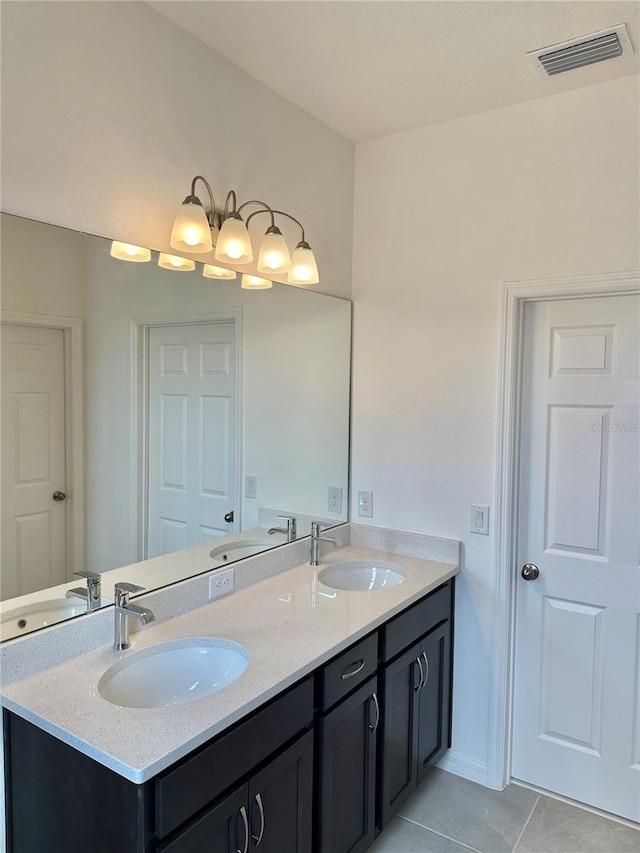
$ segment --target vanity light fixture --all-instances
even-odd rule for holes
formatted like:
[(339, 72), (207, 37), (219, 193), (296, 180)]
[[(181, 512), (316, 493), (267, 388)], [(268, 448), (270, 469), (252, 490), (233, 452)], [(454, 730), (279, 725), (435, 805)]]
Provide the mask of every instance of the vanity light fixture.
[[(189, 195), (185, 198), (175, 219), (169, 244), (176, 249), (193, 253), (211, 252), (214, 244), (213, 233), (217, 230), (215, 208), (212, 190), (206, 179), (198, 175), (193, 178)], [(195, 193), (196, 185), (198, 181), (202, 182), (207, 189), (210, 201), (210, 212), (206, 213), (202, 203)]]
[(232, 280), (236, 278), (237, 274), (235, 271), (216, 266), (215, 265), (205, 264), (203, 268), (203, 277), (213, 279), (228, 280)]
[(158, 261), (159, 266), (165, 269), (179, 271), (191, 271), (195, 269), (195, 261), (166, 253), (160, 253)]
[(244, 289), (252, 290), (272, 288), (273, 284), (272, 281), (259, 277), (247, 274), (243, 274), (242, 277), (241, 287)]
[[(250, 200), (238, 205), (236, 191), (228, 191), (223, 212), (216, 209), (212, 188), (203, 176), (197, 175), (192, 181), (190, 193), (183, 202), (174, 223), (170, 242), (172, 247), (189, 253), (210, 252), (215, 245), (215, 260), (234, 266), (241, 266), (253, 262), (254, 254), (249, 231), (250, 219), (259, 214), (269, 214), (271, 221), (259, 247), (257, 266), (259, 272), (275, 275), (287, 275), (287, 281), (292, 284), (315, 284), (319, 282), (318, 268), (312, 249), (306, 239), (304, 227), (296, 218), (285, 212), (273, 209), (263, 201)], [(297, 224), (301, 231), (301, 237), (291, 257), (285, 240), (276, 222), (276, 216), (287, 218)], [(209, 211), (195, 194), (197, 181), (203, 182), (209, 196)], [(260, 209), (256, 210), (243, 221), (242, 212), (248, 205), (257, 205)]]
[(151, 259), (151, 253), (150, 249), (118, 241), (112, 241), (110, 252), (111, 256), (117, 259), (139, 263), (149, 262)]

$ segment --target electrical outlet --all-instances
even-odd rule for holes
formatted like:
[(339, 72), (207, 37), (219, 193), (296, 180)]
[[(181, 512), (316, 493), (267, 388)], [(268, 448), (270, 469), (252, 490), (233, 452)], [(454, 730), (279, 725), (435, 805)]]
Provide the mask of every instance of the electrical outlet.
[(218, 571), (209, 577), (209, 601), (228, 595), (233, 592), (235, 587), (235, 577), (234, 568), (230, 568), (222, 571)]
[(342, 513), (342, 506), (343, 492), (342, 488), (334, 487), (329, 487), (328, 492), (328, 511), (336, 513)]
[(358, 516), (363, 517), (373, 517), (373, 491), (358, 491)]
[(257, 492), (257, 476), (245, 476), (245, 498), (250, 499), (257, 499), (258, 495)]

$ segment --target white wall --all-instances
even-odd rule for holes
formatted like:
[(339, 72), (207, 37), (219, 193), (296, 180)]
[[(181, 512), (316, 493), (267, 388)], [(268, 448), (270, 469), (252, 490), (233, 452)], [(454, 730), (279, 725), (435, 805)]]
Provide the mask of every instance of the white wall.
[[(173, 219), (195, 173), (205, 174), (213, 185), (219, 206), (228, 190), (235, 187), (241, 200), (260, 198), (304, 221), (321, 269), (321, 290), (341, 296), (350, 295), (354, 145), (263, 85), (144, 4), (136, 2), (99, 2), (12, 2), (2, 3), (2, 209), (7, 212), (160, 249), (166, 248)], [(283, 225), (283, 230), (293, 242), (299, 240), (299, 231)]]
[(468, 533), (470, 502), (493, 504), (500, 290), (502, 281), (626, 270), (639, 267), (638, 77), (628, 77), (614, 82), (360, 144), (356, 151), (354, 258), (354, 373), (352, 495), (359, 489), (374, 490), (375, 524), (464, 540), (466, 569), (459, 581), (456, 631), (453, 753), (459, 768), (482, 778), (486, 764), (490, 683), (489, 646), (492, 609), (493, 538)]

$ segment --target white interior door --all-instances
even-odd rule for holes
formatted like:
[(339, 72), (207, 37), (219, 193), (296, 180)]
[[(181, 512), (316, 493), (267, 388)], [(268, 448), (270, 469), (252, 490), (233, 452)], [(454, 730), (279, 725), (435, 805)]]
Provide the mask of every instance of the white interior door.
[[(633, 820), (640, 820), (640, 648), (639, 411), (639, 299), (638, 295), (531, 303), (526, 306), (521, 448), (514, 707), (513, 777)], [(528, 562), (539, 568), (539, 578), (525, 581), (519, 569)]]
[(2, 413), (1, 417), (2, 447), (2, 533), (0, 581), (2, 600), (29, 593), (67, 581), (66, 560), (66, 494), (64, 348), (64, 332), (59, 329), (3, 324), (1, 328), (2, 346)]
[[(177, 551), (235, 531), (237, 519), (236, 495), (238, 458), (236, 412), (237, 381), (235, 325), (232, 321), (203, 325), (186, 325), (150, 328), (149, 333), (148, 475), (148, 557)], [(226, 522), (224, 516), (233, 511), (236, 521)]]

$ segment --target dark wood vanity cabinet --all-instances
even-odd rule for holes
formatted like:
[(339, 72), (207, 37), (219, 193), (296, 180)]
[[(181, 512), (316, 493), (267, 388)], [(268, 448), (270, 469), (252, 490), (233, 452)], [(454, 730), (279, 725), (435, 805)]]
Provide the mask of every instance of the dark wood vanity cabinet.
[(453, 584), (452, 579), (243, 720), (144, 784), (136, 785), (16, 715), (4, 711), (5, 767), (8, 853), (254, 853), (362, 853), (450, 745)]
[(384, 628), (387, 659), (398, 651), (398, 646), (412, 639), (416, 641), (389, 662), (384, 662), (380, 675), (383, 721), (381, 739), (379, 824), (382, 829), (424, 778), (429, 768), (439, 760), (450, 745), (451, 723), (452, 638), (452, 588), (448, 584), (398, 617)]

